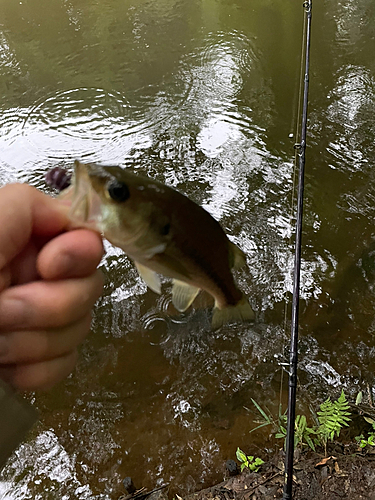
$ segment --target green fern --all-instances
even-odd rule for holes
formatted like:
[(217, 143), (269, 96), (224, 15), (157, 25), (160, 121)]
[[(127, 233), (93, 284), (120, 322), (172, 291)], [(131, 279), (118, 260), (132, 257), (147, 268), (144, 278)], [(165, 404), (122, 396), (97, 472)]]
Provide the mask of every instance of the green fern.
[(320, 439), (326, 450), (328, 440), (332, 441), (335, 437), (338, 437), (343, 426), (348, 426), (351, 420), (350, 417), (349, 406), (344, 393), (343, 389), (338, 400), (332, 402), (330, 398), (320, 405), (320, 411), (317, 412), (319, 423), (318, 432), (317, 432)]
[[(314, 451), (316, 451), (314, 442), (311, 437), (317, 434), (316, 427), (307, 427), (307, 418), (303, 415), (296, 415), (295, 422), (294, 445), (295, 449), (299, 446), (302, 448), (307, 445), (309, 447)], [(279, 420), (279, 432), (275, 434), (275, 438), (284, 438), (284, 449), (286, 449), (287, 421), (287, 416), (283, 414)]]

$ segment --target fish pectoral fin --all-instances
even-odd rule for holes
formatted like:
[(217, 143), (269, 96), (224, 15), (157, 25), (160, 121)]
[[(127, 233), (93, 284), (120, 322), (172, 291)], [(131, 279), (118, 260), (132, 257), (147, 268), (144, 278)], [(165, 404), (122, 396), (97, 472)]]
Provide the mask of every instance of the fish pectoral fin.
[(238, 269), (246, 265), (246, 257), (244, 252), (232, 242), (229, 243), (230, 261), (230, 267), (234, 269)]
[(183, 312), (188, 309), (201, 289), (198, 288), (178, 280), (174, 279), (173, 281), (172, 296), (172, 302), (175, 307), (179, 312)]
[(255, 314), (248, 301), (244, 294), (242, 298), (236, 305), (226, 307), (219, 309), (215, 302), (215, 307), (213, 313), (212, 322), (212, 326), (214, 330), (220, 327), (224, 324), (235, 322), (254, 321), (255, 317)]
[(140, 276), (145, 282), (151, 290), (152, 290), (156, 293), (161, 294), (161, 282), (159, 277), (156, 272), (153, 271), (147, 267), (137, 262), (134, 262)]

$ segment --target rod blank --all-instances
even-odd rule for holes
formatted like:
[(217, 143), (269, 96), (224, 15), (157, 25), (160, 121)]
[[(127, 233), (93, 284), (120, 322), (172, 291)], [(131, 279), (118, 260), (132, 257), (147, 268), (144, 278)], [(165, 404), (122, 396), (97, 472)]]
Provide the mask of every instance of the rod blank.
[(312, 12), (312, 0), (308, 0), (303, 3), (306, 15), (305, 64), (301, 129), (300, 142), (297, 146), (298, 150), (299, 166), (299, 176), (297, 202), (296, 227), (293, 291), (290, 352), (289, 371), (288, 412), (286, 443), (285, 476), (285, 483), (284, 487), (283, 500), (290, 500), (292, 497), (294, 445), (296, 402), (297, 377), (298, 355), (298, 329), (299, 307), (300, 272), (301, 264), (301, 248), (304, 184), (305, 158), (307, 123), (309, 77), (310, 53), (311, 26)]

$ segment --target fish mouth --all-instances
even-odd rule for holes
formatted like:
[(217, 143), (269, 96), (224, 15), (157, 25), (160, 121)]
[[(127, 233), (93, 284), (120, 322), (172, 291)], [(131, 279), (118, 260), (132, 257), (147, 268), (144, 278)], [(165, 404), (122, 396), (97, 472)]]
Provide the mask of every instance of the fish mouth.
[(73, 224), (78, 227), (84, 227), (98, 231), (102, 231), (102, 201), (99, 195), (94, 188), (92, 183), (92, 179), (90, 175), (96, 173), (91, 171), (91, 165), (82, 163), (76, 160), (74, 172), (71, 185), (68, 189), (64, 190), (58, 197), (63, 204), (69, 206), (69, 217)]

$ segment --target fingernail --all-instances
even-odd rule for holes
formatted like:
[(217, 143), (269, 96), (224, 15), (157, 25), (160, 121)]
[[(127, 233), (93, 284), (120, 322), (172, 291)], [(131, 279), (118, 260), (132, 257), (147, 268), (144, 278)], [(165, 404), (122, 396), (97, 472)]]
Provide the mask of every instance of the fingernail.
[(0, 301), (0, 329), (9, 328), (13, 329), (20, 326), (24, 326), (26, 322), (27, 316), (27, 308), (25, 302), (21, 300), (17, 299), (10, 298), (6, 298)]

